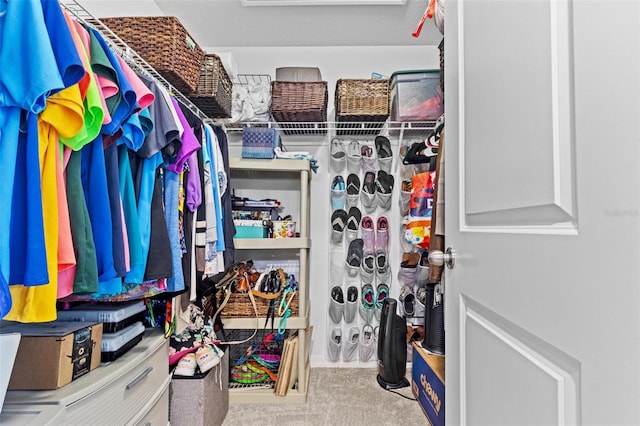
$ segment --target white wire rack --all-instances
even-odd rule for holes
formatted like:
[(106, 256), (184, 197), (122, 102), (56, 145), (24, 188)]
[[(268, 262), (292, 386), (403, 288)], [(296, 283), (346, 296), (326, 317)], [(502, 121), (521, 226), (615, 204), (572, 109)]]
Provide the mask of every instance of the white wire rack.
[(122, 57), (133, 70), (146, 75), (154, 80), (168, 90), (176, 99), (179, 102), (202, 120), (211, 123), (213, 121), (197, 107), (184, 95), (172, 85), (137, 53), (103, 23), (82, 6), (77, 0), (58, 0), (61, 5), (71, 16), (74, 19), (97, 30), (103, 37), (113, 52)]

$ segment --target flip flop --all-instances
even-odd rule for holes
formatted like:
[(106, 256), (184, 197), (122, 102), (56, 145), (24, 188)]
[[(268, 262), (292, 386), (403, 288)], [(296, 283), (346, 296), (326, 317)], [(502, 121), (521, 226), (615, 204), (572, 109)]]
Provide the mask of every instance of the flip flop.
[(346, 228), (347, 240), (349, 242), (356, 238), (357, 238), (360, 227), (361, 219), (362, 219), (362, 215), (360, 211), (357, 207), (351, 207), (349, 210)]
[(340, 209), (344, 209), (345, 205), (345, 185), (344, 178), (340, 175), (334, 176), (331, 186), (331, 203), (334, 210)]
[(393, 158), (392, 157), (392, 152), (391, 145), (389, 140), (386, 136), (380, 135), (375, 137), (375, 145), (377, 153), (379, 169), (390, 172)]
[(374, 172), (365, 172), (364, 179), (360, 196), (364, 209), (369, 213), (373, 212), (376, 208), (376, 200), (375, 196), (376, 192), (376, 183), (375, 185), (376, 176)]
[(348, 215), (345, 210), (341, 209), (336, 209), (332, 214), (331, 219), (332, 231), (331, 238), (333, 242), (339, 243), (342, 239), (347, 223)]
[(356, 238), (349, 243), (349, 247), (347, 252), (346, 263), (346, 269), (349, 276), (353, 277), (357, 276), (363, 257), (363, 240), (360, 238)]
[(358, 200), (360, 196), (360, 187), (361, 185), (359, 176), (353, 173), (348, 175), (346, 185), (346, 203), (348, 208), (352, 207), (357, 206)]
[(377, 178), (375, 182), (376, 188), (376, 196), (378, 204), (381, 208), (385, 210), (389, 210), (391, 206), (391, 199), (393, 190), (394, 182), (394, 176), (388, 173), (383, 170), (379, 170)]

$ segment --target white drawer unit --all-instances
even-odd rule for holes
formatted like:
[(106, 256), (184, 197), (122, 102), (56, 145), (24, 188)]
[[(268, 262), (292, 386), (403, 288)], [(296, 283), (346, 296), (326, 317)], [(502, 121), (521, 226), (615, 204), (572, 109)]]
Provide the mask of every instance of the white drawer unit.
[[(170, 380), (168, 364), (168, 342), (159, 330), (146, 330), (141, 342), (114, 362), (104, 364), (88, 374), (57, 390), (39, 391), (8, 391), (3, 411), (16, 412), (27, 409), (31, 406), (44, 406), (57, 407), (64, 412), (62, 416), (58, 415), (50, 424), (79, 425), (106, 425), (145, 424), (154, 419), (151, 424), (168, 424), (168, 398), (163, 394), (167, 391)], [(156, 420), (165, 417), (158, 423)]]

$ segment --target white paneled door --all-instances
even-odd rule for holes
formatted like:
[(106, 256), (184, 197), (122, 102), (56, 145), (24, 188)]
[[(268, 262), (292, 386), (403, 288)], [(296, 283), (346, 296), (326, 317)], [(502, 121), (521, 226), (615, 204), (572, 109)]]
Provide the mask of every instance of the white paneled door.
[(455, 268), (445, 272), (446, 348), (446, 411), (448, 425), (552, 425), (557, 424), (640, 425), (640, 85), (640, 2), (633, 0), (518, 0), (462, 0), (446, 2), (445, 46), (446, 144), (446, 245), (456, 250)]

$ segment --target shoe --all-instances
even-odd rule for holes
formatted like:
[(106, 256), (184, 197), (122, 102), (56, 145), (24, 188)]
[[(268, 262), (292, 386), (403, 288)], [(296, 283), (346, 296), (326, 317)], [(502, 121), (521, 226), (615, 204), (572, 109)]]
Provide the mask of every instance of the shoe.
[(346, 323), (352, 323), (355, 319), (357, 311), (358, 301), (358, 288), (355, 286), (349, 286), (347, 289), (347, 295), (345, 303), (344, 314), (344, 319)]
[(378, 206), (385, 210), (389, 210), (391, 206), (391, 201), (394, 184), (394, 176), (382, 170), (379, 170), (378, 173), (377, 178), (375, 181), (377, 202)]
[(383, 248), (377, 248), (375, 252), (375, 265), (376, 273), (378, 277), (378, 282), (390, 282), (391, 272), (388, 260), (387, 251)]
[(185, 376), (189, 377), (194, 375), (197, 365), (196, 353), (188, 353), (180, 359), (174, 371), (174, 375), (179, 376)]
[(362, 319), (368, 324), (373, 316), (373, 312), (375, 309), (375, 293), (371, 284), (364, 284), (361, 289), (361, 294), (359, 310)]
[(346, 202), (347, 208), (356, 207), (358, 203), (360, 195), (360, 189), (361, 183), (358, 175), (353, 173), (348, 175), (346, 183)]
[(358, 353), (358, 345), (360, 336), (360, 332), (358, 327), (354, 326), (349, 329), (348, 336), (346, 340), (343, 345), (342, 356), (342, 361), (352, 361), (356, 360)]
[(410, 268), (415, 269), (420, 261), (421, 257), (421, 256), (420, 252), (412, 251), (407, 253), (403, 253), (403, 254), (400, 266), (404, 268)]
[(205, 346), (200, 347), (195, 353), (196, 361), (201, 373), (207, 372), (220, 363), (221, 356), (220, 351), (210, 346)]
[(330, 298), (329, 311), (329, 317), (333, 323), (338, 324), (341, 322), (343, 315), (345, 306), (343, 292), (341, 286), (334, 286), (331, 290)]
[(361, 201), (365, 211), (369, 213), (373, 212), (376, 208), (376, 176), (374, 172), (366, 172), (364, 176), (361, 193)]
[(403, 179), (401, 183), (401, 189), (399, 199), (399, 205), (400, 215), (404, 216), (409, 214), (411, 193), (411, 179)]
[(342, 340), (342, 331), (340, 327), (336, 327), (331, 330), (330, 338), (327, 345), (328, 355), (328, 360), (331, 362), (338, 362), (341, 350)]
[(346, 164), (346, 155), (343, 143), (339, 138), (333, 138), (331, 141), (331, 165), (336, 173), (340, 173), (344, 168)]
[(389, 173), (391, 169), (393, 158), (390, 141), (387, 137), (380, 135), (375, 137), (375, 145), (377, 153), (379, 169)]
[(425, 250), (421, 253), (419, 262), (416, 266), (416, 270), (415, 275), (416, 284), (421, 285), (425, 285), (429, 282), (430, 274), (430, 270), (428, 260), (428, 252), (429, 251)]
[(375, 270), (375, 256), (373, 250), (364, 250), (360, 269), (360, 273), (362, 281), (367, 284), (372, 284), (373, 282)]
[(349, 247), (347, 252), (346, 263), (346, 268), (348, 276), (354, 277), (358, 274), (362, 260), (363, 256), (363, 240), (360, 238), (356, 238), (349, 243)]
[(373, 219), (369, 216), (363, 217), (361, 222), (362, 238), (364, 242), (364, 249), (367, 250), (373, 251), (376, 245), (376, 241), (374, 229), (374, 224)]
[(331, 219), (332, 229), (331, 240), (335, 243), (340, 243), (342, 240), (345, 228), (346, 228), (348, 216), (345, 210), (341, 209), (336, 209), (332, 214)]
[(383, 248), (387, 253), (389, 250), (389, 225), (388, 220), (386, 216), (381, 216), (377, 218), (376, 229), (375, 246), (378, 248)]
[(344, 179), (341, 175), (334, 176), (331, 186), (331, 205), (334, 210), (344, 209), (345, 205), (345, 196), (346, 188), (345, 184)]
[(420, 142), (416, 142), (411, 145), (403, 157), (402, 162), (405, 166), (406, 165), (433, 164), (435, 167), (435, 158), (437, 158), (437, 148), (429, 146), (423, 141)]
[(358, 237), (362, 215), (360, 211), (357, 207), (350, 207), (349, 211), (346, 228), (347, 241), (349, 242)]
[(413, 288), (405, 284), (400, 291), (399, 299), (400, 303), (401, 311), (405, 317), (413, 317), (415, 311), (414, 306), (415, 300), (415, 296), (413, 292)]
[(361, 145), (361, 162), (363, 171), (371, 171), (376, 172), (376, 163), (377, 157), (376, 152), (371, 146), (365, 145)]
[(373, 327), (369, 324), (365, 324), (363, 327), (359, 347), (359, 361), (366, 362), (370, 360), (377, 349), (377, 345), (376, 338)]
[(375, 307), (374, 314), (379, 321), (381, 317), (381, 310), (384, 304), (385, 299), (389, 297), (389, 288), (387, 284), (379, 284), (377, 288), (376, 297)]
[(360, 169), (361, 161), (361, 154), (360, 145), (357, 140), (351, 140), (347, 146), (347, 171), (350, 173), (358, 174)]

